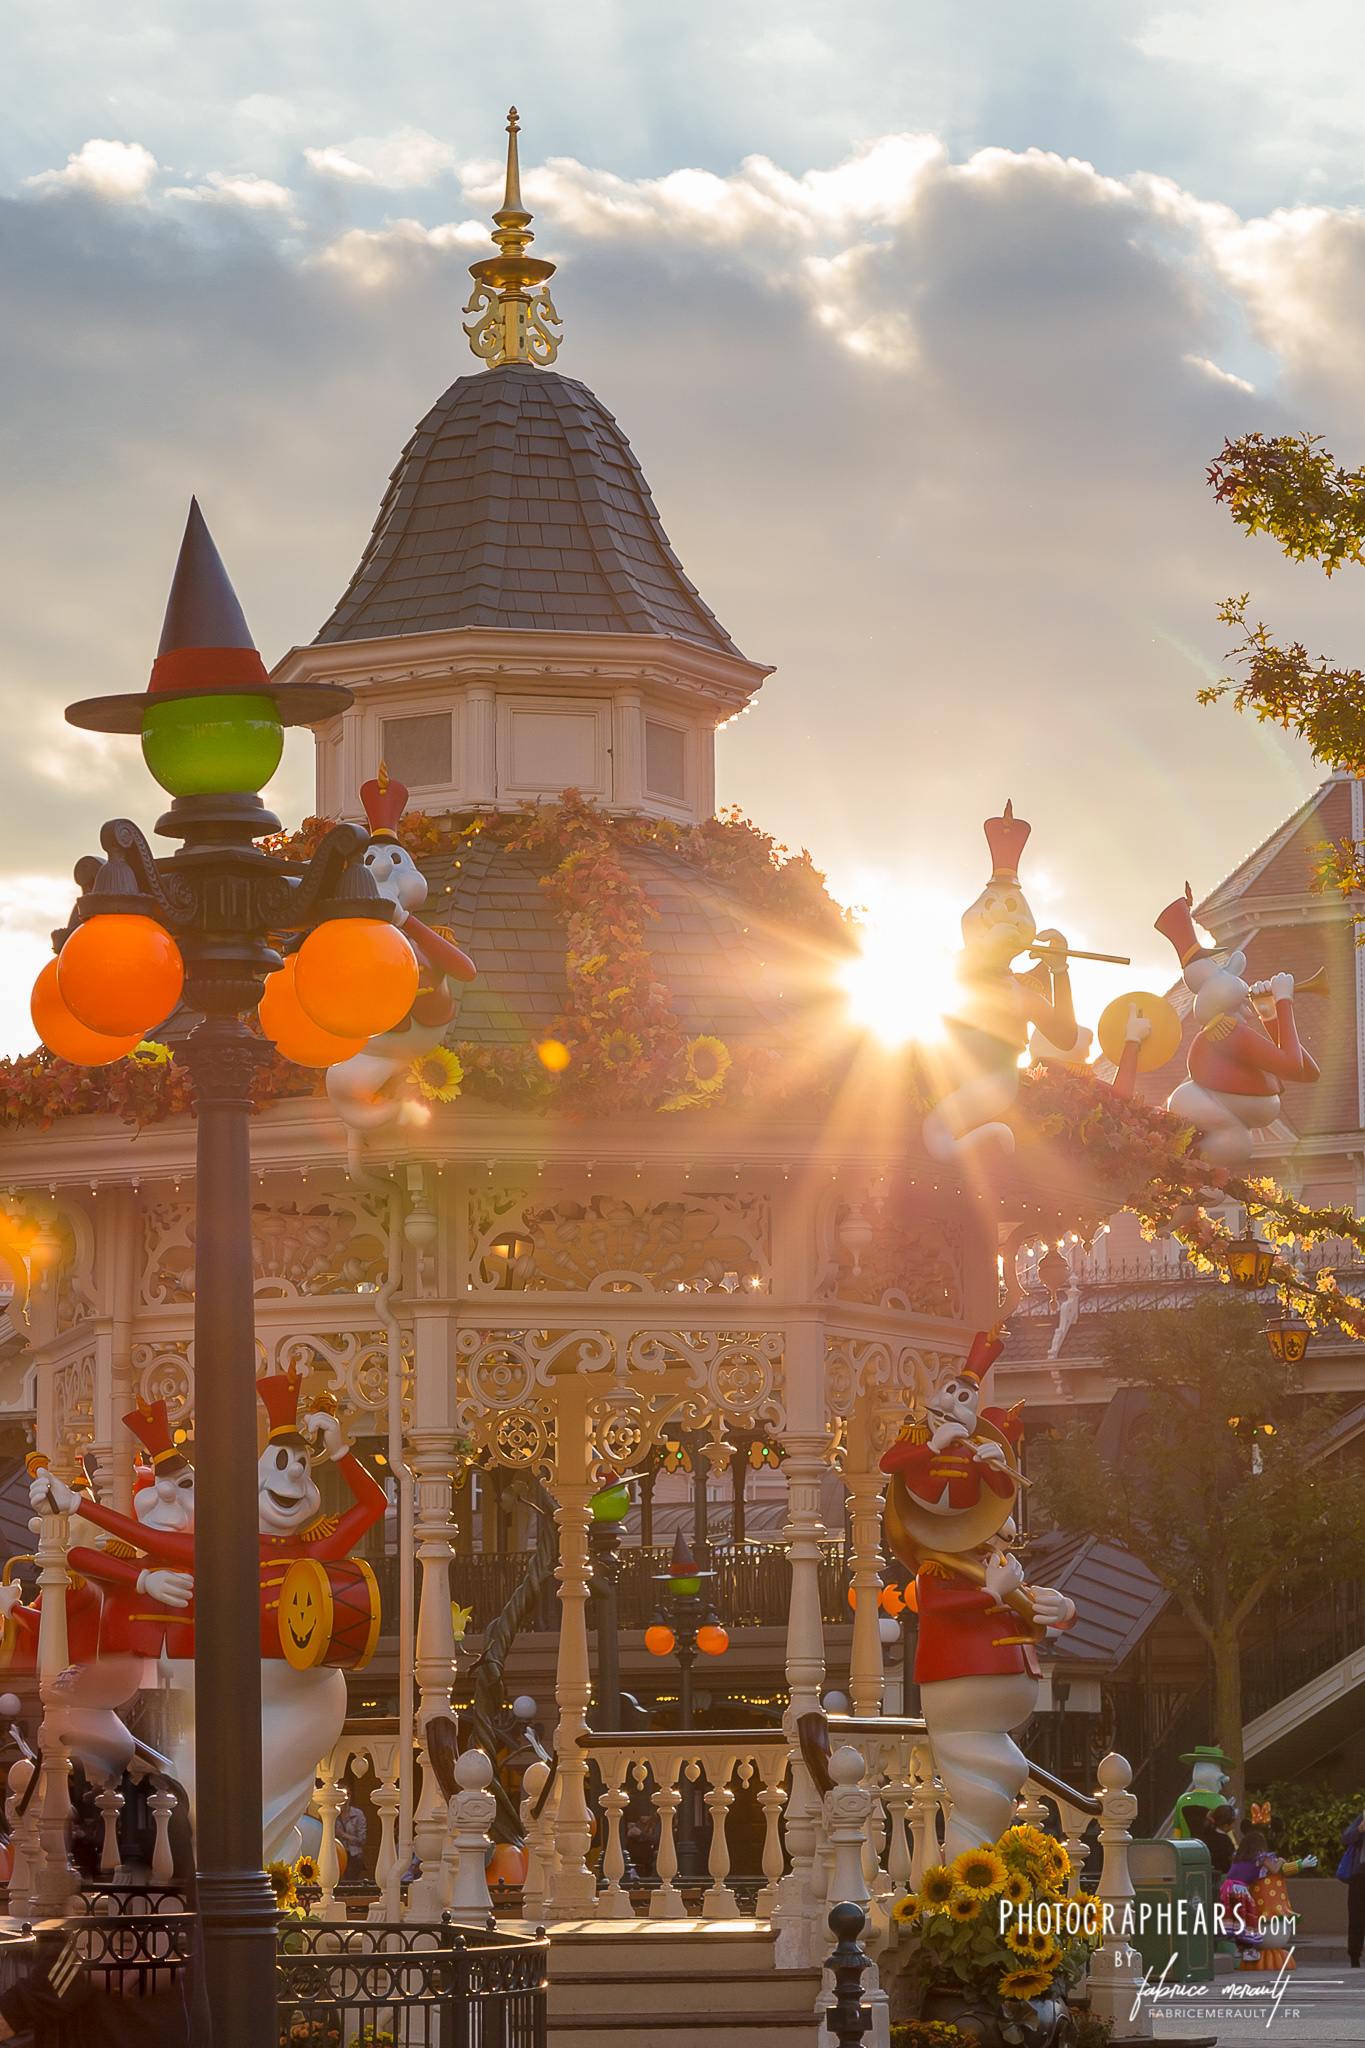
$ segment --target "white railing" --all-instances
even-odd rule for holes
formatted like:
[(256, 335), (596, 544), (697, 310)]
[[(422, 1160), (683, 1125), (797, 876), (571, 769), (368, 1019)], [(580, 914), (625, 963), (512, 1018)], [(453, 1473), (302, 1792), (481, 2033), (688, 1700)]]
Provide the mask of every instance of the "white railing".
[(370, 1779), (372, 1804), (381, 1825), (374, 1880), (382, 1896), (369, 1907), (369, 1919), (395, 1922), (403, 1917), (400, 1887), (401, 1872), (396, 1845), (396, 1823), (399, 1805), (400, 1737), (396, 1721), (391, 1728), (345, 1731), (331, 1753), (318, 1766), (318, 1782), (312, 1804), (323, 1826), (318, 1862), (322, 1896), (314, 1910), (319, 1918), (341, 1920), (347, 1916), (344, 1901), (334, 1897), (341, 1870), (336, 1850), (335, 1820), (346, 1800), (346, 1788), (342, 1781), (348, 1765), (355, 1777)]

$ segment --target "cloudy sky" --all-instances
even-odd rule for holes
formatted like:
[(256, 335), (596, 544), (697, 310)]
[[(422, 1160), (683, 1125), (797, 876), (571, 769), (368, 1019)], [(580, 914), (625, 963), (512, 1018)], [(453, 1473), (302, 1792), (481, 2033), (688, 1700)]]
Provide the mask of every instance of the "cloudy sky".
[[(683, 563), (747, 654), (777, 667), (755, 711), (720, 738), (720, 793), (825, 864), (838, 891), (932, 945), (984, 879), (979, 820), (1009, 796), (1036, 829), (1025, 880), (1037, 909), (1080, 943), (1135, 955), (1134, 981), (1170, 978), (1150, 919), (1189, 880), (1205, 892), (1319, 780), (1302, 747), (1193, 698), (1221, 664), (1218, 599), (1251, 588), (1255, 613), (1341, 662), (1362, 659), (1365, 580), (1282, 565), (1269, 542), (1242, 540), (1213, 506), (1202, 472), (1227, 433), (1316, 428), (1351, 466), (1365, 461), (1365, 14), (1342, 0), (1198, 0), (1184, 7), (1104, 0), (596, 0), (491, 10), (457, 0), (3, 1), (0, 91), (0, 709), (9, 733), (0, 839), (0, 1050), (31, 1044), (25, 994), (101, 817), (157, 814), (135, 744), (73, 735), (60, 713), (71, 697), (144, 686), (189, 493), (197, 490), (268, 661), (312, 635), (350, 576), (398, 449), (434, 396), (474, 365), (459, 329), (468, 263), (486, 252), (508, 101), (522, 109), (524, 188), (566, 327), (558, 368), (594, 388), (627, 428)], [(272, 795), (291, 821), (309, 807), (308, 741), (296, 739)]]

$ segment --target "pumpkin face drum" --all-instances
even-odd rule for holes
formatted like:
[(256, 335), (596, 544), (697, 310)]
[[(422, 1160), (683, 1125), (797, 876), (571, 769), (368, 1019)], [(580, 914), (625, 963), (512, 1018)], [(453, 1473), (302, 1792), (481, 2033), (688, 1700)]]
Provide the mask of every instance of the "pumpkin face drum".
[(277, 1614), (281, 1650), (289, 1664), (299, 1670), (327, 1667), (361, 1669), (370, 1661), (377, 1643), (381, 1617), (379, 1589), (372, 1569), (362, 1561), (353, 1559), (329, 1561), (307, 1558), (292, 1562), (281, 1584)]

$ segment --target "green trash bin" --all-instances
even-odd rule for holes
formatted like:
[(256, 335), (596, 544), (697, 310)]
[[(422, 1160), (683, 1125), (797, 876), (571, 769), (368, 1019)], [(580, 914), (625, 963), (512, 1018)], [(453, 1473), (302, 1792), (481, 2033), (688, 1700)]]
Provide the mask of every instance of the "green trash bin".
[(1129, 1944), (1139, 1952), (1149, 1976), (1170, 1983), (1210, 1983), (1214, 1981), (1214, 1890), (1211, 1860), (1206, 1844), (1193, 1840), (1135, 1840), (1129, 1845), (1128, 1864), (1135, 1892), (1133, 1907), (1136, 1926)]

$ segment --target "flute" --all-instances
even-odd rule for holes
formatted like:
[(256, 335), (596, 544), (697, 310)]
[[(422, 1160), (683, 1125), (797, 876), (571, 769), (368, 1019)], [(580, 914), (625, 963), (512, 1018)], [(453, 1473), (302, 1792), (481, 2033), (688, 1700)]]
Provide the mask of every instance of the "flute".
[(1029, 949), (1029, 957), (1040, 962), (1053, 961), (1060, 951), (1065, 962), (1073, 958), (1109, 964), (1131, 965), (1131, 956), (1117, 956), (1071, 948), (1033, 947)]

